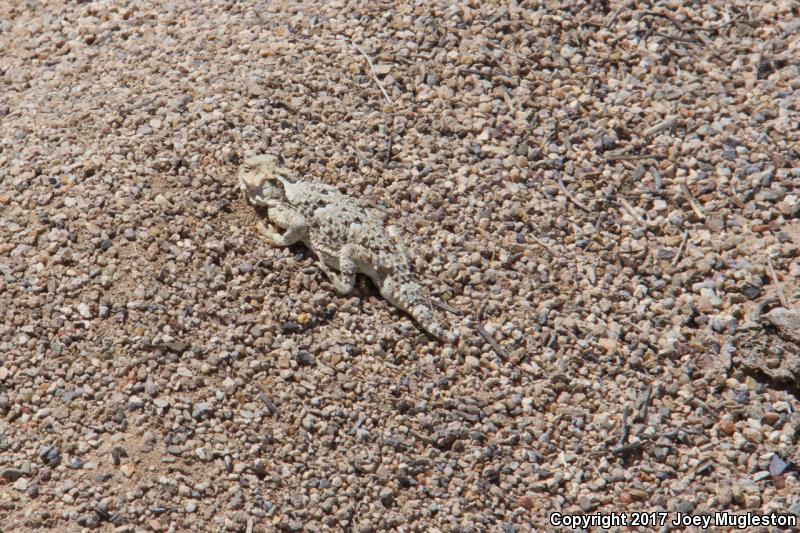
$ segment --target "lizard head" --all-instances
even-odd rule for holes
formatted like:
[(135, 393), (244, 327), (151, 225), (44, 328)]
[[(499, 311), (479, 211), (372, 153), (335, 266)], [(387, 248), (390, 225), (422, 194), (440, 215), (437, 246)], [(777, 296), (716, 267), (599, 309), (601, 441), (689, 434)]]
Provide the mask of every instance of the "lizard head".
[(270, 155), (260, 155), (246, 159), (240, 169), (238, 175), (239, 186), (248, 200), (255, 205), (267, 206), (273, 203), (285, 201), (285, 186), (287, 182), (286, 177), (289, 173), (288, 169), (282, 166), (277, 157)]

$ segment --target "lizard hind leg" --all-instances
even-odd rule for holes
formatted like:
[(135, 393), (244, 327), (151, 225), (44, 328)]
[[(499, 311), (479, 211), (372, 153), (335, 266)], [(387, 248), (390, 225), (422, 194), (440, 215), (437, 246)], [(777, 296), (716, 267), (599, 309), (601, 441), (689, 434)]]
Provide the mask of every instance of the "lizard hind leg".
[(320, 255), (319, 264), (320, 267), (334, 286), (334, 288), (338, 294), (343, 295), (349, 294), (354, 289), (357, 271), (357, 267), (355, 261), (357, 251), (353, 245), (346, 245), (340, 251), (338, 255), (338, 261), (339, 273), (325, 263), (324, 259)]
[(318, 263), (319, 266), (333, 285), (337, 293), (341, 295), (347, 295), (352, 291), (355, 285), (355, 271), (350, 272), (348, 273), (335, 271), (320, 259)]

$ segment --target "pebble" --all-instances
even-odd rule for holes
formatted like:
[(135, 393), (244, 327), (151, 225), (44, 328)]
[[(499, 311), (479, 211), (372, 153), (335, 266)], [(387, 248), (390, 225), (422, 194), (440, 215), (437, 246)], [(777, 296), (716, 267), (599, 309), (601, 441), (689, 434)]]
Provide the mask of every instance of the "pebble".
[(59, 465), (61, 461), (61, 455), (58, 449), (53, 447), (44, 447), (40, 453), (40, 457), (45, 464), (51, 467), (55, 467)]
[(25, 474), (22, 471), (14, 468), (4, 468), (0, 473), (0, 478), (13, 482), (20, 478)]
[(202, 402), (195, 405), (192, 411), (192, 418), (199, 420), (211, 409), (211, 405), (204, 402)]
[(88, 319), (92, 317), (92, 313), (90, 307), (85, 303), (82, 303), (78, 304), (78, 311), (80, 316), (85, 319)]
[(578, 498), (578, 504), (581, 509), (586, 513), (591, 512), (595, 507), (596, 509), (596, 504), (592, 500), (592, 499), (586, 496), (582, 496)]
[(475, 369), (479, 368), (480, 364), (480, 360), (476, 357), (470, 355), (465, 357), (465, 366), (470, 369)]

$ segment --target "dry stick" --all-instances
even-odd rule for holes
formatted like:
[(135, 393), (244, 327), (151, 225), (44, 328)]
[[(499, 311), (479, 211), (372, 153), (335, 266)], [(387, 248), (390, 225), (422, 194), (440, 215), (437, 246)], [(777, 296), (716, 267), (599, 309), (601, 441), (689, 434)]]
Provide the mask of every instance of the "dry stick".
[(699, 218), (705, 219), (706, 217), (699, 205), (692, 195), (688, 187), (684, 181), (680, 185), (680, 189), (689, 202), (692, 209)]
[(516, 58), (531, 65), (536, 65), (538, 64), (534, 61), (497, 43), (493, 39), (485, 38), (485, 44), (490, 47), (496, 48), (503, 51)]
[(627, 406), (623, 410), (620, 424), (621, 428), (620, 431), (619, 446), (624, 446), (627, 442), (629, 431), (628, 422), (629, 410)]
[(679, 31), (684, 32), (684, 27), (673, 17), (669, 14), (655, 11), (644, 11), (643, 14), (658, 17), (666, 18), (670, 20), (675, 26)]
[(664, 34), (655, 34), (669, 39), (680, 40), (689, 43), (697, 43), (698, 40), (711, 49), (715, 49), (715, 47), (711, 41), (705, 36), (695, 32), (699, 29), (694, 27), (684, 28), (671, 14), (652, 11), (645, 11), (644, 14), (653, 16), (666, 18), (670, 20), (677, 29), (682, 33), (691, 32), (695, 34), (694, 40), (688, 40), (692, 37), (677, 38)]
[(662, 121), (655, 125), (647, 129), (643, 134), (643, 138), (647, 139), (667, 129), (671, 129), (677, 124), (678, 116), (673, 115), (666, 118)]
[(641, 448), (646, 442), (640, 440), (632, 443), (615, 447), (610, 449), (611, 453), (618, 456), (623, 457)]
[(788, 309), (789, 305), (786, 296), (780, 283), (779, 282), (770, 257), (767, 255), (767, 264), (770, 275), (774, 284), (775, 284), (778, 296), (783, 307)]
[(485, 305), (478, 310), (476, 309), (473, 313), (473, 317), (476, 322), (478, 331), (481, 336), (492, 348), (501, 359), (508, 359), (508, 354), (486, 330), (482, 325), (481, 320), (482, 313)]
[[(521, 251), (528, 251), (535, 252), (536, 250), (532, 247), (522, 243), (514, 243), (510, 245), (511, 250), (516, 252)], [(533, 235), (529, 235), (525, 238), (529, 238), (532, 240), (551, 255), (551, 256), (555, 257), (555, 255), (552, 251), (547, 244), (542, 241), (537, 237)]]
[(389, 136), (387, 149), (387, 153), (385, 158), (384, 165), (387, 166), (390, 162), (392, 157), (393, 139), (393, 127), (390, 126), (389, 132)]
[(621, 11), (625, 6), (624, 7), (624, 4), (618, 7), (611, 16), (609, 20), (606, 25), (606, 28), (611, 28), (611, 27), (614, 23), (619, 15)]
[(693, 39), (684, 37), (676, 36), (660, 32), (654, 32), (653, 35), (666, 39), (687, 44), (700, 44), (697, 39)]
[(429, 296), (429, 300), (432, 305), (442, 310), (458, 315), (464, 315), (463, 311), (437, 299), (431, 298)]
[(500, 9), (498, 13), (487, 21), (485, 23), (483, 29), (487, 28), (487, 27), (492, 25), (495, 22), (509, 13), (506, 9)]
[(529, 234), (528, 237), (541, 247), (547, 251), (551, 256), (555, 257), (555, 255), (549, 247), (549, 246), (536, 236), (534, 235)]
[(645, 225), (645, 221), (636, 213), (632, 205), (623, 197), (619, 197), (619, 202), (628, 213), (634, 220), (638, 225)]
[(264, 404), (267, 408), (271, 415), (278, 413), (279, 409), (271, 400), (267, 395), (262, 387), (257, 383), (253, 383), (259, 391), (258, 397)]
[(641, 400), (641, 403), (634, 418), (634, 421), (644, 421), (646, 420), (649, 403), (651, 399), (653, 391), (653, 387), (648, 387), (643, 396)]
[(511, 99), (507, 92), (504, 92), (503, 95), (510, 113), (512, 115), (516, 115), (512, 100)]
[(667, 157), (662, 154), (652, 154), (630, 155), (621, 154), (619, 155), (610, 155), (606, 157), (606, 162), (627, 161), (631, 161), (647, 159), (664, 159)]
[(574, 197), (566, 188), (560, 175), (559, 175), (557, 179), (558, 184), (562, 192), (570, 200), (577, 206), (587, 212), (592, 212), (589, 208)]
[(699, 406), (703, 408), (708, 412), (713, 414), (717, 413), (717, 410), (709, 405), (705, 402), (697, 398), (690, 398), (689, 403), (695, 407)]
[(684, 232), (683, 238), (677, 253), (675, 257), (672, 262), (671, 266), (674, 267), (678, 264), (685, 250), (688, 239), (689, 232), (687, 228)]
[(353, 43), (351, 43), (354, 48), (366, 59), (370, 68), (373, 78), (378, 86), (382, 92), (387, 102), (391, 105), (393, 105), (393, 102), (379, 80), (372, 61), (368, 55), (359, 47)]

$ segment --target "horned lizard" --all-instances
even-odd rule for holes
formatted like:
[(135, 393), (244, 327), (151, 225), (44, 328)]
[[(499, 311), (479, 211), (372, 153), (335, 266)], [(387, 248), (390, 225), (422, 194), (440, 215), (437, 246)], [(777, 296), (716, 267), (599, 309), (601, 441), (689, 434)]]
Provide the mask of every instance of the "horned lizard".
[(394, 306), (407, 313), (418, 322), (423, 329), (443, 341), (454, 342), (457, 338), (456, 331), (446, 331), (435, 318), (419, 283), (412, 272), (406, 246), (402, 240), (399, 228), (385, 225), (383, 214), (376, 209), (365, 207), (332, 186), (295, 180), (274, 156), (262, 155), (246, 159), (238, 174), (239, 186), (251, 204), (268, 207), (269, 226), (259, 223), (260, 229), (272, 246), (289, 246), (300, 240), (318, 257), (318, 264), (340, 295), (348, 294), (353, 290), (357, 273), (362, 273), (371, 278), (382, 296)]

